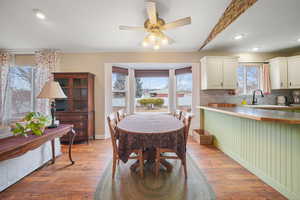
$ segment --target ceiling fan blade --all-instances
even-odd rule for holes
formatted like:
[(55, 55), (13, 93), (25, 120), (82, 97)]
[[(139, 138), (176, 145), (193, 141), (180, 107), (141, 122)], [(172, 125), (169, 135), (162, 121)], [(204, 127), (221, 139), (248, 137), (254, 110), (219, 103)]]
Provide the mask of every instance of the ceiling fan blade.
[(145, 31), (145, 28), (144, 27), (140, 27), (126, 26), (119, 26), (119, 29), (122, 30), (138, 31)]
[(155, 2), (148, 1), (147, 3), (146, 1), (146, 7), (148, 16), (151, 24), (156, 24), (157, 22), (157, 17), (156, 6)]
[(191, 17), (188, 17), (184, 18), (177, 20), (176, 21), (165, 24), (163, 27), (164, 30), (176, 28), (182, 26), (183, 26), (191, 24)]
[(168, 44), (172, 44), (175, 43), (175, 40), (174, 40), (170, 37), (165, 34), (164, 33), (165, 36), (168, 40)]

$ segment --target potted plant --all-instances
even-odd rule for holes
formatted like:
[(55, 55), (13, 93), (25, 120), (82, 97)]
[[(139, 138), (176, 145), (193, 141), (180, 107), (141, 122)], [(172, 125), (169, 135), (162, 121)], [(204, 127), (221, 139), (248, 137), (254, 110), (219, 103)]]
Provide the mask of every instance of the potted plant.
[(12, 131), (14, 135), (21, 135), (27, 137), (27, 134), (30, 133), (35, 135), (40, 136), (44, 133), (45, 128), (49, 123), (50, 122), (49, 118), (45, 116), (40, 113), (36, 112), (30, 112), (25, 116), (21, 122), (17, 122), (12, 128)]

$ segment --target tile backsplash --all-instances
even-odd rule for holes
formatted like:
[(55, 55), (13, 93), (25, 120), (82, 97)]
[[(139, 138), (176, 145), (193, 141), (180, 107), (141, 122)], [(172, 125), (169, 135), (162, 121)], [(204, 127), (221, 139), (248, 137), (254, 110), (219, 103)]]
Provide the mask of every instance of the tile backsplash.
[[(231, 95), (229, 94), (229, 90), (201, 90), (200, 93), (200, 104), (202, 105), (206, 105), (209, 103), (231, 103), (235, 104), (240, 105), (242, 101), (244, 98), (246, 99), (248, 104), (251, 104), (252, 100), (252, 95)], [(259, 95), (257, 96), (258, 98), (258, 104), (268, 104), (273, 105), (277, 104), (276, 96), (291, 96), (292, 90), (273, 90), (271, 94), (267, 95), (266, 94), (263, 98)]]

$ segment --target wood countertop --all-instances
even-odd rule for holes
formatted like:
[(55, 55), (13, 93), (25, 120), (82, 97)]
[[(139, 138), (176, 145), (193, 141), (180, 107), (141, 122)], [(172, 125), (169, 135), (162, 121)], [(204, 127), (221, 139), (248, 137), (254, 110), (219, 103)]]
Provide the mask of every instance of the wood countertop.
[(219, 108), (214, 107), (202, 106), (198, 106), (197, 108), (205, 110), (217, 112), (226, 114), (243, 118), (246, 118), (261, 121), (277, 122), (281, 123), (292, 124), (300, 124), (300, 113), (289, 112), (274, 110), (257, 109), (257, 108), (242, 107), (236, 106), (238, 107), (217, 107)]

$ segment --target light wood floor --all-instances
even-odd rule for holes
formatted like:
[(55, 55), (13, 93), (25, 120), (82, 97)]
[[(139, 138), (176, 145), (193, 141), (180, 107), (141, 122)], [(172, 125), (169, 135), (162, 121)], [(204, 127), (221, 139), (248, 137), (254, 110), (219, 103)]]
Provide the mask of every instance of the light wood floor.
[[(96, 186), (100, 179), (102, 173), (112, 156), (111, 145), (109, 140), (98, 140), (91, 141), (89, 145), (85, 144), (74, 145), (73, 153), (73, 157), (76, 162), (74, 166), (67, 166), (69, 161), (66, 153), (58, 158), (55, 164), (46, 166), (23, 179), (0, 194), (0, 200), (37, 200), (52, 200), (56, 199), (63, 200), (78, 200), (93, 199), (93, 194), (95, 190)], [(188, 150), (203, 172), (216, 193), (218, 199), (223, 200), (279, 200), (286, 199), (272, 188), (264, 183), (244, 168), (214, 147), (201, 146), (190, 139), (188, 145)], [(66, 152), (66, 148), (64, 145), (63, 152)]]

